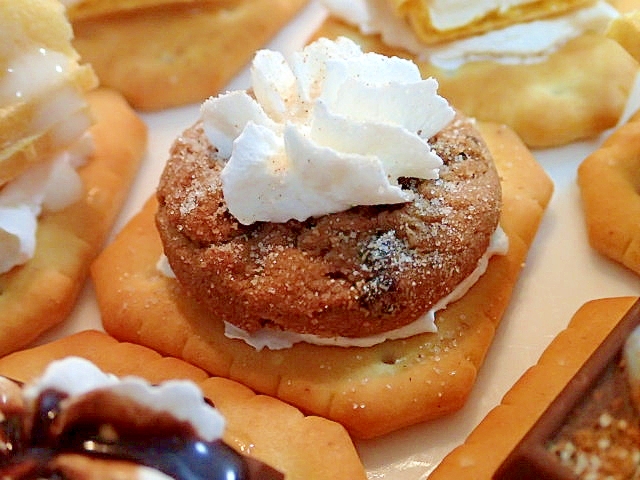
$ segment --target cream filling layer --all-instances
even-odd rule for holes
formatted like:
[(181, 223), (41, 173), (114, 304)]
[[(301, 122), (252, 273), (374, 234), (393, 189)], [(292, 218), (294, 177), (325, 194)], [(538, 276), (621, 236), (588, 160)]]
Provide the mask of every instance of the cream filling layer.
[(354, 347), (369, 347), (390, 340), (406, 338), (423, 333), (433, 333), (437, 331), (437, 327), (435, 323), (435, 314), (463, 296), (478, 280), (487, 270), (490, 258), (494, 255), (503, 255), (507, 253), (509, 246), (509, 238), (499, 225), (491, 239), (489, 247), (483, 256), (479, 260), (475, 270), (450, 293), (443, 298), (426, 313), (413, 322), (403, 327), (379, 334), (366, 337), (353, 338), (343, 337), (323, 337), (312, 334), (303, 334), (267, 329), (262, 329), (253, 333), (249, 333), (225, 321), (225, 337), (241, 340), (259, 351), (264, 348), (275, 350), (290, 348), (295, 344), (302, 342), (325, 346)]
[(45, 211), (59, 211), (74, 203), (81, 197), (83, 190), (83, 183), (76, 169), (83, 164), (93, 148), (93, 139), (88, 133), (83, 136), (69, 149), (53, 157), (48, 161), (37, 163), (17, 178), (0, 189), (0, 274), (26, 262), (34, 256), (36, 248), (36, 237), (38, 218)]
[[(83, 91), (90, 85), (84, 85), (91, 77), (84, 67), (78, 67), (74, 60), (61, 53), (38, 48), (24, 53), (13, 59), (6, 66), (0, 80), (0, 125), (3, 130), (0, 134), (0, 159), (12, 153), (12, 145), (25, 141), (33, 141), (44, 135), (49, 135), (49, 152), (68, 144), (84, 132), (91, 121)], [(83, 128), (77, 131), (80, 124)]]

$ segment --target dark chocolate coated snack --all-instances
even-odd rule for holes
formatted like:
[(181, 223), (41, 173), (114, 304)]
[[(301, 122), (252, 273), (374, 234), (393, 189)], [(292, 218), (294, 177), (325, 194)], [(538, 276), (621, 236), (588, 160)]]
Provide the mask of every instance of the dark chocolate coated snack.
[(626, 364), (623, 352), (628, 337), (640, 323), (640, 301), (637, 301), (583, 365), (505, 460), (494, 475), (495, 479), (543, 479), (566, 480), (588, 478), (634, 478), (640, 468), (640, 416), (631, 398)]
[[(45, 390), (38, 397), (34, 406), (30, 408), (18, 399), (5, 394), (19, 392), (19, 388), (8, 388), (9, 381), (2, 378), (3, 403), (0, 407), (0, 478), (13, 480), (72, 479), (82, 480), (111, 478), (138, 479), (137, 466), (150, 467), (176, 480), (282, 480), (285, 476), (258, 460), (239, 454), (221, 440), (206, 441), (200, 438), (189, 423), (146, 408), (135, 407), (101, 394), (87, 395), (84, 400), (68, 405), (68, 394), (52, 389)], [(106, 477), (104, 468), (113, 470)]]

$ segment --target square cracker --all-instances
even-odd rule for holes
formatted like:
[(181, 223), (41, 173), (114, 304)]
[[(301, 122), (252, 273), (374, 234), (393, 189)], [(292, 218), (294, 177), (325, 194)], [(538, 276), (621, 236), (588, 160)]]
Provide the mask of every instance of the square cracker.
[(464, 404), (507, 304), (518, 275), (552, 192), (551, 181), (516, 135), (508, 128), (492, 124), (480, 124), (481, 130), (495, 159), (502, 181), (504, 203), (501, 224), (511, 240), (506, 256), (494, 256), (485, 275), (463, 298), (437, 314), (438, 333), (420, 335), (404, 340), (388, 341), (370, 348), (324, 347), (300, 343), (287, 350), (255, 350), (241, 341), (224, 337), (223, 322), (210, 317), (183, 293), (175, 280), (162, 275), (155, 267), (163, 249), (153, 221), (157, 203), (153, 197), (93, 264), (92, 273), (105, 329), (117, 338), (149, 346), (159, 351), (182, 358), (214, 374), (236, 380), (258, 391), (277, 397), (306, 411), (338, 421), (357, 437), (370, 438), (419, 422), (451, 413)]
[(436, 78), (439, 83), (439, 93), (453, 105), (469, 116), (483, 120), (505, 124), (513, 128), (528, 146), (537, 148), (557, 146), (596, 135), (615, 125), (623, 113), (638, 70), (637, 61), (615, 41), (602, 35), (586, 35), (573, 39), (542, 62), (527, 64), (506, 65), (488, 61), (471, 62), (454, 71), (442, 70), (427, 62), (414, 58), (406, 51), (385, 45), (378, 36), (361, 34), (356, 28), (330, 16), (313, 36), (333, 38), (342, 35), (351, 38), (365, 50), (412, 59), (419, 67), (423, 76)]
[(71, 311), (89, 273), (89, 266), (101, 249), (120, 209), (146, 150), (147, 138), (147, 127), (117, 92), (99, 88), (87, 95), (96, 124), (91, 128), (96, 150), (78, 171), (84, 184), (84, 193), (80, 200), (60, 211), (43, 213), (38, 220), (37, 240), (35, 256), (26, 263), (0, 275), (0, 355), (23, 347), (46, 330), (62, 322)]
[(204, 371), (176, 358), (165, 357), (146, 347), (119, 342), (105, 333), (94, 331), (85, 331), (57, 341), (27, 350), (21, 351), (0, 359), (0, 374), (21, 381), (28, 381), (39, 376), (50, 361), (72, 355), (87, 358), (104, 371), (120, 376), (131, 375), (142, 377), (151, 382), (159, 382), (171, 379), (187, 379), (198, 383), (205, 396), (209, 398), (225, 417), (227, 423), (224, 435), (226, 443), (239, 451), (252, 455), (284, 473), (288, 480), (333, 479), (342, 478), (356, 480), (366, 480), (364, 469), (351, 440), (344, 428), (334, 422), (314, 416), (304, 416), (299, 410), (273, 398), (256, 394), (244, 386), (224, 378), (211, 377)]
[(585, 158), (578, 168), (578, 181), (589, 241), (592, 247), (601, 254), (621, 264), (640, 275), (640, 110), (628, 122), (617, 129), (600, 147)]
[(257, 49), (261, 47), (285, 25), (309, 0), (246, 0), (204, 1), (194, 2), (158, 2), (158, 5), (132, 10), (72, 19), (75, 36), (73, 44), (85, 62), (90, 63), (103, 84), (119, 90), (137, 110), (156, 110), (191, 103), (200, 103), (208, 97), (217, 94), (250, 60)]
[(429, 480), (445, 480), (461, 478), (469, 480), (490, 480), (498, 468), (564, 387), (601, 343), (622, 317), (635, 303), (637, 297), (618, 297), (593, 300), (583, 305), (574, 315), (566, 329), (560, 333), (544, 351), (536, 365), (527, 370), (502, 399), (501, 404), (493, 409), (471, 433), (462, 445), (452, 451), (429, 476)]

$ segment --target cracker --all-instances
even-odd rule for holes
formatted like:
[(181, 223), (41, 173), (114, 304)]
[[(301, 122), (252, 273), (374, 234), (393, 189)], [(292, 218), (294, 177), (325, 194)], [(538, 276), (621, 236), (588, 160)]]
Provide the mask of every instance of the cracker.
[(118, 89), (136, 109), (155, 110), (190, 103), (201, 102), (209, 96), (217, 94), (248, 62), (256, 50), (262, 46), (304, 6), (308, 0), (236, 0), (223, 2), (212, 1), (190, 2), (176, 2), (135, 10), (72, 20), (75, 36), (74, 45), (85, 61), (91, 64), (103, 85)]
[[(613, 39), (597, 35), (584, 35), (573, 40), (554, 53), (544, 62), (525, 65), (505, 65), (487, 61), (469, 63), (453, 72), (443, 71), (426, 62), (414, 58), (424, 77), (434, 76), (439, 82), (439, 93), (467, 115), (483, 120), (505, 124), (514, 129), (528, 146), (537, 148), (557, 146), (596, 135), (611, 127), (615, 126), (623, 112), (637, 73), (637, 62)], [(314, 35), (334, 38), (340, 35), (348, 36), (369, 51), (410, 58), (406, 51), (384, 45), (378, 36), (365, 36), (352, 27), (330, 16)]]
[(81, 19), (113, 14), (113, 13), (133, 11), (146, 8), (170, 4), (187, 4), (196, 5), (204, 0), (111, 0), (107, 1), (101, 0), (75, 0), (68, 5), (67, 10), (67, 16), (72, 21)]
[(472, 432), (462, 445), (453, 450), (429, 476), (430, 480), (461, 478), (472, 480), (489, 480), (507, 456), (593, 352), (637, 299), (636, 297), (617, 297), (593, 300), (583, 305), (574, 315), (567, 328), (556, 337), (543, 353), (536, 365), (527, 370), (503, 398), (501, 404), (493, 409)]
[(367, 478), (351, 440), (345, 430), (338, 424), (316, 416), (305, 416), (297, 409), (273, 398), (256, 394), (247, 388), (228, 379), (211, 377), (202, 370), (175, 358), (163, 357), (156, 352), (142, 346), (119, 342), (104, 333), (95, 331), (85, 331), (48, 344), (15, 353), (0, 360), (0, 374), (22, 381), (28, 381), (40, 375), (49, 362), (71, 355), (87, 358), (104, 371), (120, 376), (133, 375), (145, 378), (151, 382), (159, 382), (170, 379), (189, 379), (199, 384), (204, 393), (225, 416), (227, 423), (224, 439), (230, 446), (250, 454), (284, 473), (287, 479), (293, 480), (346, 478), (355, 480)]
[(371, 348), (346, 348), (296, 344), (291, 349), (258, 352), (241, 341), (224, 337), (222, 322), (212, 318), (186, 297), (175, 280), (162, 275), (155, 267), (163, 249), (153, 222), (157, 202), (152, 197), (92, 266), (92, 274), (105, 329), (117, 338), (149, 346), (166, 354), (177, 356), (214, 374), (236, 380), (256, 390), (279, 398), (308, 412), (338, 421), (357, 437), (372, 438), (412, 424), (442, 416), (457, 410), (465, 403), (506, 306), (552, 192), (552, 182), (511, 129), (493, 124), (481, 124), (480, 128), (495, 159), (503, 184), (502, 226), (511, 239), (507, 256), (493, 256), (487, 272), (465, 297), (437, 314), (438, 333), (421, 335), (405, 340), (389, 341)]
[(611, 22), (605, 34), (614, 40), (624, 47), (635, 60), (640, 62), (640, 10), (633, 10), (633, 11), (622, 14)]
[(146, 148), (147, 133), (146, 126), (130, 108), (118, 93), (104, 89), (89, 92), (88, 97), (96, 123), (92, 128), (96, 149), (85, 165), (78, 170), (85, 185), (83, 198), (61, 211), (45, 213), (39, 218), (35, 256), (25, 264), (0, 275), (0, 356), (26, 345), (44, 331), (63, 321), (70, 312), (89, 272), (89, 265), (98, 254), (124, 200)]
[(589, 241), (592, 247), (603, 255), (640, 274), (640, 204), (640, 112), (637, 112), (628, 122), (617, 130), (596, 150), (585, 159), (578, 168), (578, 180)]

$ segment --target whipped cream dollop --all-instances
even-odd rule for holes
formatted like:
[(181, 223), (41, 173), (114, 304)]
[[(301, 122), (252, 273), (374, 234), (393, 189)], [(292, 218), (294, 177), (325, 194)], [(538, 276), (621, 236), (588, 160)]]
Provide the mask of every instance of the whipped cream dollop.
[(436, 179), (442, 162), (427, 141), (453, 119), (455, 112), (438, 93), (435, 79), (422, 79), (416, 64), (407, 60), (364, 52), (352, 41), (344, 37), (333, 41), (323, 38), (294, 54), (289, 64), (279, 52), (263, 50), (256, 54), (251, 69), (253, 96), (244, 91), (233, 91), (208, 100), (202, 106), (203, 129), (225, 164), (221, 174), (223, 194), (230, 212), (240, 223), (249, 224), (258, 221), (285, 222), (291, 219), (302, 221), (310, 217), (343, 211), (358, 205), (391, 204), (411, 201), (414, 193), (402, 189), (397, 180), (401, 177)]
[(75, 202), (81, 197), (83, 190), (83, 183), (76, 169), (85, 162), (86, 158), (93, 150), (93, 141), (90, 135), (86, 134), (71, 148), (56, 155), (48, 161), (38, 163), (0, 189), (0, 273), (7, 272), (16, 266), (24, 263), (33, 257), (36, 249), (36, 238), (38, 218), (44, 212), (53, 212), (61, 210)]
[[(605, 1), (599, 1), (590, 6), (573, 10), (565, 14), (543, 19), (518, 24), (435, 46), (428, 46), (422, 43), (409, 24), (395, 14), (388, 0), (321, 0), (327, 9), (335, 16), (358, 27), (364, 34), (379, 34), (386, 45), (402, 48), (417, 56), (421, 61), (428, 61), (440, 68), (447, 70), (454, 70), (469, 62), (478, 61), (493, 61), (506, 64), (526, 64), (544, 61), (550, 55), (570, 40), (588, 32), (599, 33), (604, 32), (610, 21), (620, 14), (615, 8)], [(490, 8), (489, 2), (462, 2), (470, 8), (455, 10), (460, 2), (450, 3), (453, 20), (447, 20), (462, 26), (465, 15), (478, 7)], [(440, 9), (440, 17), (445, 18), (444, 10)]]
[(120, 378), (104, 372), (91, 362), (83, 358), (71, 356), (51, 363), (42, 375), (32, 383), (25, 386), (23, 396), (27, 402), (33, 402), (46, 390), (55, 390), (69, 395), (69, 400), (97, 390), (105, 391), (115, 396), (129, 400), (133, 403), (144, 406), (156, 412), (166, 412), (181, 421), (188, 422), (204, 441), (213, 441), (222, 438), (225, 422), (219, 411), (207, 404), (200, 389), (195, 383), (185, 380), (170, 380), (154, 385), (141, 378), (130, 376)]

